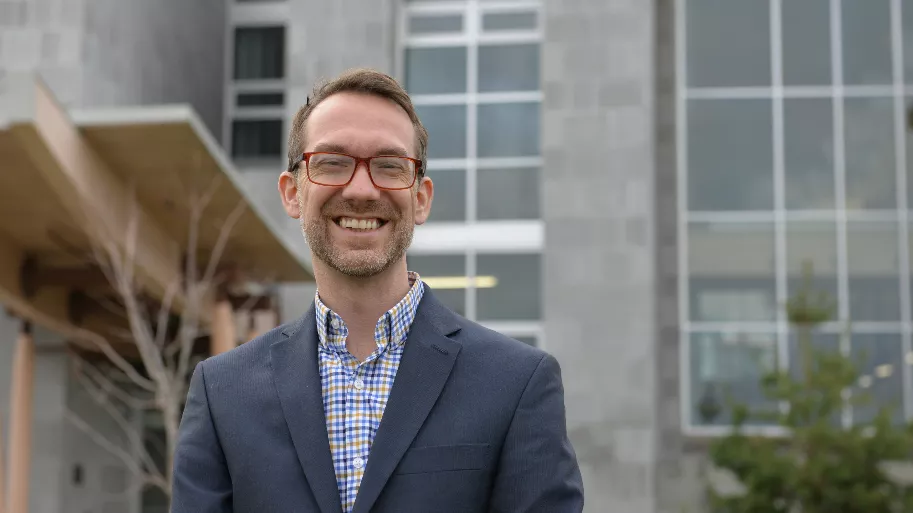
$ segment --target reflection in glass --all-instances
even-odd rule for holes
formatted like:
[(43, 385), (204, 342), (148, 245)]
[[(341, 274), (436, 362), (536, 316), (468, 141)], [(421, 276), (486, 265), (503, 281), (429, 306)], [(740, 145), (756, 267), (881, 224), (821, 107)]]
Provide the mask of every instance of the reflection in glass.
[(895, 423), (900, 423), (904, 416), (902, 367), (905, 363), (899, 334), (857, 334), (851, 336), (851, 357), (856, 365), (860, 376), (857, 387), (852, 391), (856, 394), (861, 393), (869, 394), (869, 404), (854, 407), (852, 411), (853, 423), (870, 423), (882, 408), (890, 408)]
[(773, 162), (771, 104), (770, 100), (690, 100), (688, 104), (688, 158), (688, 210), (697, 211), (728, 210), (773, 210)]
[(538, 102), (523, 102), (521, 103), (505, 103), (483, 104), (478, 105), (478, 156), (483, 158), (488, 157), (507, 157), (538, 156), (540, 151), (539, 140), (540, 106)]
[(483, 31), (518, 30), (522, 30), (535, 29), (537, 25), (537, 13), (533, 11), (520, 11), (516, 12), (506, 12), (484, 13), (482, 19), (482, 27)]
[(463, 21), (463, 17), (461, 14), (449, 15), (420, 15), (412, 14), (409, 19), (409, 32), (412, 34), (424, 34), (435, 33), (458, 32), (462, 31)]
[(775, 288), (774, 227), (772, 223), (720, 223), (693, 223), (689, 224), (688, 243), (689, 290), (690, 316), (691, 321), (746, 322), (774, 321), (777, 317)]
[(901, 9), (902, 13), (903, 50), (904, 70), (905, 82), (908, 84), (913, 84), (913, 8), (907, 7)]
[(432, 159), (439, 158), (464, 158), (466, 154), (466, 105), (421, 105), (416, 107), (416, 112), (429, 134), (428, 151), (428, 158)]
[(899, 321), (900, 317), (898, 247), (899, 237), (897, 223), (890, 221), (849, 221), (847, 225), (847, 257), (849, 292), (849, 317), (852, 322), (871, 321)]
[[(776, 335), (772, 333), (747, 333), (743, 332), (713, 333), (700, 332), (690, 335), (691, 421), (693, 425), (724, 425), (731, 422), (730, 401), (755, 409), (770, 409), (775, 405), (767, 400), (759, 386), (760, 380), (765, 373), (775, 370), (776, 362)], [(748, 424), (759, 424), (755, 421)]]
[(689, 0), (687, 4), (686, 35), (688, 87), (701, 87), (769, 86), (771, 82), (770, 46), (770, 0)]
[[(831, 84), (830, 9), (830, 0), (803, 0), (799, 1), (786, 1), (781, 3), (783, 50), (783, 84), (791, 86), (826, 85)], [(788, 113), (790, 109), (784, 109)]]
[(407, 48), (405, 54), (405, 85), (410, 94), (441, 94), (462, 93), (466, 91), (467, 81), (467, 51), (465, 47)]
[(535, 219), (539, 217), (540, 209), (540, 170), (536, 168), (502, 168), (494, 169), (482, 168), (477, 171), (478, 177), (477, 204), (478, 208), (477, 217), (481, 220), (516, 219)]
[(789, 221), (786, 226), (786, 256), (788, 289), (787, 296), (791, 298), (801, 291), (805, 283), (805, 267), (810, 266), (812, 271), (811, 286), (813, 294), (824, 293), (834, 309), (832, 315), (836, 318), (837, 314), (838, 290), (837, 227), (836, 220), (830, 221)]
[(477, 274), (480, 278), (485, 277), (494, 277), (496, 281), (489, 286), (482, 285), (477, 288), (477, 317), (481, 320), (539, 320), (541, 316), (541, 254), (478, 254), (477, 259)]
[(235, 27), (234, 50), (234, 71), (233, 76), (235, 80), (276, 79), (284, 77), (285, 52), (285, 27), (281, 26), (274, 27)]
[[(431, 286), (434, 296), (449, 308), (461, 315), (465, 315), (466, 292), (465, 285), (461, 287), (458, 279), (466, 276), (466, 256), (461, 254), (453, 255), (416, 255), (408, 254), (407, 259), (408, 270), (418, 273), (424, 279), (428, 279), (429, 283), (434, 284), (435, 279), (444, 285), (441, 287)], [(439, 280), (443, 278), (457, 278), (457, 280)]]
[(538, 346), (538, 342), (536, 337), (532, 336), (515, 336), (510, 338), (512, 338), (519, 341), (534, 347)]
[(503, 44), (501, 45), (482, 45), (478, 49), (479, 72), (479, 92), (528, 91), (538, 90), (540, 73), (539, 68), (539, 44)]
[(784, 103), (785, 205), (789, 210), (832, 210), (835, 205), (835, 180), (833, 134), (833, 105), (831, 99), (785, 99)]
[(427, 174), (434, 184), (434, 195), (429, 222), (466, 221), (466, 170), (445, 169), (441, 170), (430, 168)]
[(896, 168), (893, 119), (893, 100), (889, 98), (847, 98), (845, 103), (846, 199), (847, 210), (870, 209), (894, 209), (896, 204)]
[(843, 66), (844, 75), (843, 80), (845, 85), (892, 85), (890, 0), (842, 0), (842, 28), (844, 61)]

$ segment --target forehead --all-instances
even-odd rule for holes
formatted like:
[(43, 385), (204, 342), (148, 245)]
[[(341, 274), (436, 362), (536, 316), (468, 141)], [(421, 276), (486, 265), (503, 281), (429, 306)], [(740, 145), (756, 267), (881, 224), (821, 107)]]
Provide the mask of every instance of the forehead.
[(319, 103), (311, 113), (304, 129), (305, 151), (311, 151), (319, 145), (331, 145), (345, 148), (349, 152), (356, 154), (370, 154), (379, 148), (401, 147), (412, 156), (415, 151), (415, 130), (407, 113), (396, 103), (383, 97), (362, 93), (345, 92), (333, 95)]

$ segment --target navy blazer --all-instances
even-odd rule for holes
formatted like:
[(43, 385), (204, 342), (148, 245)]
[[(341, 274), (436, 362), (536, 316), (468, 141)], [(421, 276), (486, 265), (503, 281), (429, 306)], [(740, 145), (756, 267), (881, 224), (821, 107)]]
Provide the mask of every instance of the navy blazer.
[[(461, 318), (440, 303), (427, 286), (403, 351), (400, 366), (368, 459), (353, 513), (445, 513), (504, 512), (579, 513), (583, 508), (583, 484), (575, 454), (567, 436), (563, 386), (559, 365), (551, 355)], [(194, 369), (174, 456), (172, 513), (341, 513), (341, 504), (328, 441), (319, 373), (314, 305), (296, 322), (279, 327), (235, 349), (202, 362)]]

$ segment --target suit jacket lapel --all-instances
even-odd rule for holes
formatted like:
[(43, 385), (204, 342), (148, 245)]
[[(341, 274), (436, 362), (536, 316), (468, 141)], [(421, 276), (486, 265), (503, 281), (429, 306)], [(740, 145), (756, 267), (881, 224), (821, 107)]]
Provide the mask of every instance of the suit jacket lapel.
[(318, 337), (315, 322), (315, 307), (313, 303), (307, 313), (295, 324), (283, 332), (284, 338), (273, 344), (270, 355), (270, 362), (273, 378), (294, 446), (306, 477), (322, 513), (340, 513), (342, 508), (328, 439), (318, 363)]
[(407, 340), (386, 408), (373, 443), (352, 513), (368, 513), (375, 502), (393, 471), (411, 444), (439, 396), (450, 374), (461, 345), (447, 337), (460, 329), (451, 312), (436, 300), (430, 290), (426, 288)]

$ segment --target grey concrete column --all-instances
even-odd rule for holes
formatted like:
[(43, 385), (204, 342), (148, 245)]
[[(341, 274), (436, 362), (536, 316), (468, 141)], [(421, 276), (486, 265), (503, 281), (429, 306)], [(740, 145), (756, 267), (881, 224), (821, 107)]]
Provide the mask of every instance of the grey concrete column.
[(544, 160), (543, 213), (545, 226), (544, 301), (546, 345), (562, 364), (568, 412), (568, 427), (584, 473), (587, 512), (655, 513), (654, 480), (656, 449), (655, 295), (654, 188), (655, 169), (654, 102), (654, 0), (545, 0), (544, 18), (542, 139)]

